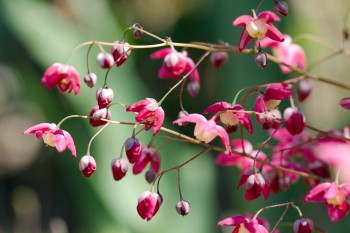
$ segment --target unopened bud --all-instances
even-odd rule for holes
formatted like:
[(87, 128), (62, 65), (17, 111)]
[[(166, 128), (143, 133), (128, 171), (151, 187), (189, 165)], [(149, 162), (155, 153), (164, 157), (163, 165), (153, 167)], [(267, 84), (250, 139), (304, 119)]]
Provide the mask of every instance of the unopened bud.
[(131, 50), (129, 46), (129, 43), (122, 41), (117, 41), (113, 42), (121, 45), (118, 45), (112, 46), (111, 51), (112, 54), (115, 62), (118, 67), (123, 64), (130, 55), (131, 54)]
[(127, 160), (123, 158), (116, 158), (112, 160), (111, 168), (112, 166), (112, 172), (114, 179), (115, 180), (117, 181), (123, 178), (126, 174), (128, 170), (129, 166), (128, 166), (129, 164)]
[(176, 208), (177, 213), (183, 216), (185, 216), (189, 214), (190, 210), (190, 206), (189, 202), (182, 200), (177, 203), (175, 208)]
[(82, 173), (82, 175), (86, 177), (89, 177), (95, 172), (96, 168), (96, 163), (93, 157), (89, 155), (86, 155), (82, 157), (79, 163), (79, 168)]
[(106, 124), (107, 122), (100, 119), (105, 119), (110, 120), (111, 118), (111, 113), (108, 109), (104, 108), (100, 109), (99, 106), (95, 106), (90, 112), (89, 117), (90, 124), (94, 127), (100, 126)]
[(107, 69), (113, 66), (114, 64), (114, 59), (112, 55), (108, 53), (104, 52), (102, 52), (97, 55), (97, 60), (99, 64), (99, 65), (101, 68), (105, 68)]
[(134, 25), (133, 23), (134, 32), (133, 30), (133, 35), (135, 39), (139, 39), (141, 38), (143, 34), (142, 30), (143, 28), (139, 25), (141, 24), (136, 23)]
[(268, 59), (267, 60), (267, 56), (265, 52), (261, 51), (259, 51), (259, 52), (255, 54), (255, 62), (259, 67), (264, 68), (266, 67)]
[(99, 88), (96, 92), (96, 100), (98, 101), (98, 105), (100, 108), (104, 108), (108, 106), (112, 101), (114, 97), (114, 94), (113, 89), (106, 87), (102, 87), (104, 88)]
[(226, 62), (228, 58), (228, 54), (225, 52), (212, 52), (210, 56), (210, 60), (213, 65), (217, 68), (220, 68), (225, 62), (226, 64)]
[(305, 117), (301, 111), (299, 111), (299, 109), (295, 107), (290, 107), (285, 109), (283, 116), (285, 123), (286, 128), (290, 134), (295, 135), (299, 134), (304, 130), (305, 126)]
[(135, 163), (138, 159), (140, 155), (141, 151), (141, 147), (140, 143), (138, 139), (134, 137), (130, 137), (132, 138), (128, 138), (125, 142), (125, 151), (128, 159), (131, 164)]
[(95, 86), (97, 79), (97, 77), (95, 73), (89, 72), (86, 76), (85, 74), (84, 80), (85, 84), (89, 87), (91, 88)]
[(296, 220), (293, 225), (294, 233), (311, 233), (314, 228), (313, 221), (311, 219), (307, 218), (301, 218), (297, 220)]
[(275, 3), (274, 7), (274, 11), (281, 16), (287, 16), (288, 14), (288, 4), (284, 1), (279, 1)]
[(200, 90), (200, 84), (194, 81), (190, 81), (187, 86), (187, 90), (189, 94), (193, 97), (195, 97), (199, 94)]
[(297, 91), (298, 95), (300, 101), (304, 101), (310, 94), (313, 88), (313, 84), (311, 80), (307, 79), (304, 79), (300, 81), (299, 84)]
[(145, 178), (148, 183), (151, 184), (154, 180), (157, 174), (153, 168), (151, 167), (145, 174)]

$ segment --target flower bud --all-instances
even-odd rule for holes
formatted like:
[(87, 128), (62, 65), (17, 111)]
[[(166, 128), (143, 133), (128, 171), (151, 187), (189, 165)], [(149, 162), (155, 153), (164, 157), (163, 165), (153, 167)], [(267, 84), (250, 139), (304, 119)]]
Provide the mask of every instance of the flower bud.
[(318, 160), (317, 160), (313, 162), (308, 164), (308, 169), (314, 174), (324, 178), (330, 178), (330, 173), (328, 168), (326, 164)]
[(151, 166), (150, 168), (145, 174), (145, 178), (147, 182), (151, 184), (154, 180), (157, 174), (153, 168)]
[(299, 134), (304, 130), (305, 126), (305, 117), (302, 112), (297, 109), (299, 108), (294, 107), (290, 107), (285, 109), (283, 116), (285, 123), (286, 128), (290, 134), (295, 135)]
[(140, 155), (141, 150), (141, 146), (139, 141), (137, 138), (133, 137), (129, 138), (125, 141), (125, 151), (128, 159), (131, 164), (135, 163), (138, 159)]
[[(118, 45), (112, 46), (111, 51), (112, 54), (115, 62), (118, 67), (123, 64), (130, 55), (131, 54), (131, 50), (128, 46), (130, 45), (126, 42), (122, 41), (115, 41), (114, 43), (120, 44), (122, 45)], [(126, 46), (123, 46), (124, 45)]]
[(287, 16), (288, 14), (288, 4), (284, 1), (279, 1), (275, 3), (274, 7), (274, 11), (281, 16)]
[(179, 201), (176, 205), (176, 209), (177, 213), (183, 216), (185, 216), (189, 214), (190, 210), (190, 206), (189, 202), (183, 200)]
[(307, 79), (304, 79), (300, 81), (299, 84), (297, 91), (298, 95), (300, 101), (304, 101), (310, 94), (313, 88), (313, 85), (311, 80)]
[(95, 106), (91, 111), (89, 115), (89, 117), (90, 125), (94, 127), (100, 126), (106, 124), (107, 122), (100, 119), (105, 119), (110, 120), (111, 118), (111, 113), (108, 109), (104, 108), (100, 109), (99, 106)]
[(82, 175), (86, 177), (89, 177), (95, 172), (96, 168), (96, 163), (93, 157), (89, 155), (86, 155), (82, 157), (79, 163), (79, 168), (82, 173)]
[(210, 61), (216, 68), (220, 68), (225, 62), (226, 64), (226, 62), (228, 58), (228, 54), (225, 52), (212, 52), (210, 56)]
[(259, 52), (255, 54), (255, 63), (261, 68), (265, 68), (267, 64), (267, 60), (268, 61), (266, 53), (260, 50)]
[(259, 197), (264, 192), (265, 188), (265, 180), (263, 176), (259, 173), (255, 173), (257, 174), (251, 174), (247, 179), (245, 185), (246, 189), (245, 196), (246, 200), (253, 200)]
[(112, 55), (108, 53), (104, 52), (102, 52), (97, 55), (97, 59), (98, 63), (101, 68), (105, 68), (107, 69), (113, 66), (114, 64), (114, 59)]
[(136, 23), (134, 25), (133, 23), (134, 32), (133, 30), (133, 35), (135, 39), (140, 39), (142, 37), (143, 33), (141, 30), (144, 29), (139, 25), (141, 24)]
[(113, 159), (111, 164), (113, 177), (115, 178), (113, 179), (117, 181), (123, 178), (126, 174), (128, 170), (129, 166), (128, 166), (129, 164), (127, 160), (123, 158), (119, 157)]
[(187, 86), (187, 90), (189, 94), (193, 97), (195, 97), (199, 94), (200, 90), (200, 84), (194, 81), (190, 81)]
[(91, 88), (95, 86), (97, 79), (97, 77), (95, 73), (89, 72), (86, 76), (85, 74), (84, 80), (85, 84), (89, 87)]
[(152, 219), (153, 217), (158, 211), (162, 203), (162, 198), (160, 194), (154, 192), (146, 191), (145, 191), (139, 196), (138, 201), (137, 210), (139, 215), (142, 219), (146, 219), (148, 221)]
[(96, 92), (96, 100), (98, 101), (98, 105), (100, 108), (104, 108), (108, 106), (112, 101), (114, 97), (114, 94), (113, 89), (106, 87), (102, 87), (104, 88), (99, 88)]
[(301, 218), (297, 220), (296, 220), (293, 225), (294, 233), (311, 233), (314, 228), (313, 221), (311, 219), (307, 218)]

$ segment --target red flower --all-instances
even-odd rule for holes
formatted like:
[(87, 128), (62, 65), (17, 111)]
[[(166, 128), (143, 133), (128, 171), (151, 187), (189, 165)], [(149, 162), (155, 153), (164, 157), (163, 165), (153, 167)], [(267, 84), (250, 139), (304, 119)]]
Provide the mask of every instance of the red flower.
[(238, 48), (241, 51), (246, 48), (247, 45), (252, 38), (257, 38), (260, 40), (266, 36), (273, 40), (280, 41), (278, 42), (283, 42), (284, 40), (283, 34), (275, 27), (270, 22), (277, 22), (281, 20), (277, 15), (272, 12), (268, 11), (262, 11), (257, 17), (255, 16), (253, 17), (249, 15), (244, 15), (240, 16), (233, 21), (233, 26), (240, 26), (244, 27), (240, 39)]
[(153, 192), (147, 191), (145, 191), (139, 196), (138, 201), (137, 209), (138, 213), (142, 219), (146, 219), (148, 221), (152, 219), (153, 217), (158, 211), (162, 202), (162, 198), (160, 194)]
[(62, 152), (68, 147), (75, 159), (76, 155), (76, 150), (73, 139), (69, 133), (56, 127), (56, 125), (54, 124), (46, 123), (42, 123), (31, 127), (24, 131), (24, 134), (36, 134), (37, 139), (38, 138), (43, 138), (45, 144), (49, 146), (56, 147), (56, 148), (58, 152)]
[(142, 145), (141, 147), (141, 151), (133, 167), (133, 172), (134, 174), (138, 174), (142, 172), (144, 170), (148, 163), (150, 163), (151, 168), (152, 168), (156, 175), (159, 171), (160, 167), (160, 157), (156, 150), (152, 145), (146, 146)]
[(83, 176), (88, 177), (89, 177), (95, 172), (96, 168), (96, 164), (95, 160), (92, 156), (88, 155), (86, 155), (82, 157), (79, 163), (79, 168), (82, 173)]
[(63, 92), (68, 91), (69, 94), (73, 89), (75, 95), (76, 93), (77, 95), (80, 89), (80, 78), (78, 73), (74, 67), (58, 63), (55, 63), (46, 70), (41, 80), (41, 85), (44, 86), (49, 90), (53, 88), (53, 87), (57, 85), (60, 91)]

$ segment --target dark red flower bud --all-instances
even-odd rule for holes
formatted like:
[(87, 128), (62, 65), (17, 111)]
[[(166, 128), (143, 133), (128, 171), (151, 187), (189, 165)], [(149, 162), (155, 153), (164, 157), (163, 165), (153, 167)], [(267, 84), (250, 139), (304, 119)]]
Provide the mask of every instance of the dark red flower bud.
[(98, 63), (101, 68), (105, 68), (107, 69), (113, 66), (114, 64), (114, 59), (112, 55), (108, 53), (104, 52), (102, 52), (97, 55), (97, 59)]
[(127, 160), (123, 158), (118, 157), (113, 159), (111, 164), (113, 177), (115, 178), (113, 179), (117, 181), (123, 178), (126, 174), (129, 168), (129, 164)]
[(311, 219), (307, 218), (300, 218), (294, 222), (293, 227), (295, 233), (311, 233), (314, 228), (313, 221)]
[(100, 119), (105, 119), (110, 120), (111, 118), (111, 113), (108, 109), (104, 108), (100, 109), (99, 106), (95, 106), (91, 111), (89, 115), (90, 119), (89, 119), (91, 126), (95, 127), (103, 125), (107, 123), (107, 122), (102, 120)]
[(261, 51), (259, 51), (259, 52), (255, 54), (255, 62), (259, 67), (264, 68), (266, 67), (268, 59), (267, 60), (267, 56), (265, 52)]
[(93, 157), (89, 155), (86, 155), (82, 157), (79, 163), (79, 168), (82, 173), (82, 175), (86, 177), (89, 177), (95, 172), (96, 168), (96, 163)]
[(299, 111), (299, 109), (295, 107), (290, 107), (285, 109), (283, 116), (285, 123), (286, 128), (290, 134), (295, 135), (299, 134), (304, 130), (305, 126), (305, 117), (301, 111)]
[(135, 163), (138, 159), (140, 155), (141, 150), (141, 146), (139, 141), (137, 138), (133, 137), (129, 138), (125, 141), (125, 151), (128, 159), (131, 164)]
[(317, 160), (313, 162), (309, 164), (308, 163), (308, 167), (312, 173), (324, 178), (330, 178), (330, 173), (328, 168), (326, 164), (318, 160)]
[(141, 24), (136, 23), (134, 25), (133, 23), (134, 32), (133, 30), (133, 35), (135, 39), (139, 39), (141, 38), (143, 34), (142, 30), (143, 28), (139, 25)]
[(152, 219), (153, 217), (158, 211), (163, 201), (161, 195), (157, 193), (148, 191), (145, 191), (139, 196), (138, 201), (137, 210), (139, 215), (142, 219), (146, 219), (148, 221)]
[(274, 11), (281, 16), (287, 16), (288, 14), (288, 4), (284, 1), (279, 1), (275, 3), (274, 7)]
[(147, 182), (151, 184), (154, 180), (157, 174), (153, 168), (151, 166), (150, 168), (145, 174), (145, 178)]
[[(128, 43), (123, 41), (117, 41), (113, 42), (121, 45), (118, 45), (112, 46), (111, 51), (112, 54), (115, 62), (118, 67), (123, 64), (130, 55), (131, 54), (131, 50)], [(123, 46), (124, 45), (126, 46)]]
[(97, 77), (95, 73), (90, 72), (84, 77), (84, 81), (87, 86), (91, 88), (95, 86), (97, 79)]
[(225, 62), (226, 64), (226, 62), (228, 58), (228, 54), (225, 52), (212, 52), (210, 56), (210, 60), (213, 65), (217, 68), (220, 68)]
[(194, 81), (190, 81), (187, 86), (187, 90), (189, 94), (193, 97), (195, 97), (199, 94), (200, 90), (200, 84)]
[(182, 200), (177, 203), (175, 208), (176, 208), (177, 213), (183, 216), (185, 216), (189, 214), (190, 210), (190, 206), (189, 202), (185, 201), (186, 200)]
[(112, 101), (114, 97), (114, 94), (113, 89), (106, 87), (102, 87), (104, 88), (99, 88), (96, 92), (96, 98), (98, 102), (98, 106), (101, 108), (104, 108), (108, 106)]
[(300, 81), (299, 84), (297, 91), (298, 95), (300, 101), (304, 101), (310, 94), (313, 88), (313, 84), (311, 80), (307, 79), (304, 79)]
[(264, 194), (264, 198), (266, 201), (267, 197), (267, 194), (265, 193), (266, 189), (265, 184), (265, 180), (261, 173), (257, 173), (255, 174), (251, 174), (247, 179), (245, 185), (246, 189), (245, 196), (246, 200), (253, 200), (257, 198), (262, 194)]

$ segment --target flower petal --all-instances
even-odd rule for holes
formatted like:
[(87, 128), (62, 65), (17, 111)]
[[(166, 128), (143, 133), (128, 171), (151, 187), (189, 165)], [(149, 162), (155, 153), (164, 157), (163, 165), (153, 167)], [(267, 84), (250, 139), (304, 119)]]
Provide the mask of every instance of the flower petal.
[(244, 223), (244, 222), (246, 218), (243, 216), (231, 216), (233, 217), (226, 218), (222, 220), (221, 220), (216, 224), (219, 226), (236, 226), (242, 223)]

